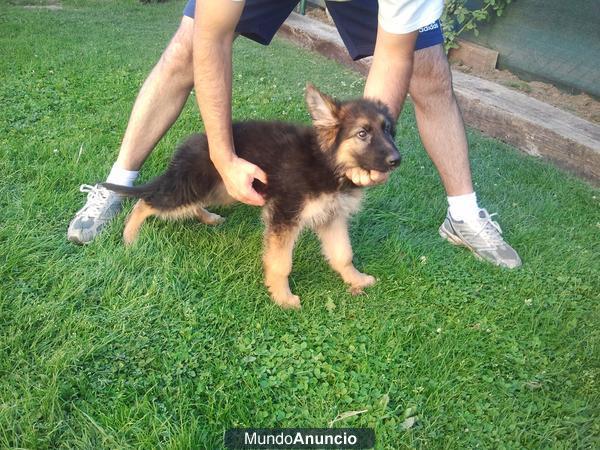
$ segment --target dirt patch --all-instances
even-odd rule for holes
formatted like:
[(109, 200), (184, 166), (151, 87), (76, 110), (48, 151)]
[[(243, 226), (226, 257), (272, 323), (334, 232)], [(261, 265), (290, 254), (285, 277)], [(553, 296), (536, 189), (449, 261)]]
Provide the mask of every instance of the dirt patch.
[(585, 93), (574, 95), (563, 91), (551, 84), (538, 81), (526, 81), (507, 70), (479, 71), (459, 63), (453, 63), (452, 67), (457, 70), (466, 73), (495, 82), (509, 88), (520, 92), (587, 120), (596, 124), (600, 124), (600, 102)]
[(55, 10), (59, 10), (64, 9), (59, 0), (10, 0), (10, 3), (17, 6), (21, 6), (26, 9), (36, 9)]
[(335, 25), (329, 13), (324, 9), (319, 7), (307, 5), (306, 10), (306, 16), (315, 19), (333, 26)]
[[(575, 95), (563, 91), (551, 84), (538, 81), (524, 81), (514, 74), (506, 70), (482, 71), (477, 71), (472, 68), (459, 63), (455, 63), (451, 66), (457, 70), (485, 79), (498, 83), (510, 89), (518, 91), (596, 124), (600, 124), (600, 101), (596, 100), (592, 97), (584, 93)], [(323, 8), (307, 5), (306, 16), (333, 26), (334, 24), (330, 16)]]
[(56, 10), (61, 10), (64, 8), (60, 5), (24, 5), (26, 6), (22, 6), (26, 9), (37, 9)]

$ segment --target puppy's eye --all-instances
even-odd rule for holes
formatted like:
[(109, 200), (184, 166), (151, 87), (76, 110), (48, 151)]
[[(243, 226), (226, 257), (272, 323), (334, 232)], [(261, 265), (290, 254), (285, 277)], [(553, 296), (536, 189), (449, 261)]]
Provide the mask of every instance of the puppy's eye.
[(384, 127), (384, 132), (388, 134), (391, 134), (391, 124), (389, 122), (385, 122)]
[(365, 130), (361, 130), (357, 133), (357, 137), (358, 137), (363, 140), (367, 138), (368, 134)]

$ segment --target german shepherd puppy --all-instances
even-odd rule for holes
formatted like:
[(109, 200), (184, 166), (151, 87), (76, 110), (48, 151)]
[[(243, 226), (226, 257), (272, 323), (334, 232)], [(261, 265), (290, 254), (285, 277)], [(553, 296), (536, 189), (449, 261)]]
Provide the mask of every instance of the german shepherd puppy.
[[(288, 277), (291, 271), (293, 246), (303, 227), (311, 227), (320, 238), (324, 255), (333, 269), (337, 271), (355, 294), (375, 282), (375, 278), (360, 272), (354, 267), (348, 229), (348, 217), (359, 210), (363, 190), (346, 177), (346, 170), (353, 168), (389, 172), (399, 165), (400, 155), (394, 142), (395, 126), (388, 110), (381, 102), (364, 99), (338, 102), (308, 84), (305, 99), (313, 121), (313, 128), (280, 122), (252, 121), (235, 123), (232, 128), (236, 155), (260, 167), (267, 175), (267, 185), (255, 180), (254, 187), (264, 197), (263, 218), (266, 225), (263, 257), (266, 285), (275, 303), (285, 308), (300, 308), (300, 299), (290, 291)], [(153, 215), (170, 219), (193, 217), (206, 224), (215, 225), (223, 222), (223, 217), (205, 210), (209, 206), (229, 204), (235, 201), (227, 192), (210, 158), (206, 134), (195, 134), (179, 147), (165, 173), (144, 185), (133, 187), (126, 187), (105, 183), (104, 187), (126, 196), (139, 198), (127, 220), (124, 232), (124, 244), (131, 244), (136, 238), (144, 220)]]

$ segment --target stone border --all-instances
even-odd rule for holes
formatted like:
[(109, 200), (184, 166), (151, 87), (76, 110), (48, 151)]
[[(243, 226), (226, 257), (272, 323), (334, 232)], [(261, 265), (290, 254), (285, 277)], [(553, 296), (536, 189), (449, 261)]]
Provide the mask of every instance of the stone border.
[[(590, 181), (593, 185), (600, 186), (600, 126), (521, 93), (509, 89), (496, 83), (453, 70), (454, 90), (461, 108), (466, 124), (502, 141), (514, 146), (531, 155), (542, 157), (565, 169)], [(372, 58), (366, 58), (357, 62), (351, 60), (336, 29), (331, 26), (293, 12), (279, 31), (279, 35), (304, 48), (314, 51), (339, 62), (365, 75), (369, 69)]]

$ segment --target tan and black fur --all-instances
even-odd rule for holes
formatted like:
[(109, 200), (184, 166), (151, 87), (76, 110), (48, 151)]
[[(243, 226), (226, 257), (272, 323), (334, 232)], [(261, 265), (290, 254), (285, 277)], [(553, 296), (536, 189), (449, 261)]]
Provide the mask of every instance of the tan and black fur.
[[(306, 101), (313, 120), (312, 128), (281, 122), (239, 122), (232, 125), (236, 155), (259, 166), (267, 175), (267, 185), (255, 180), (254, 187), (264, 198), (263, 217), (266, 225), (263, 258), (266, 284), (274, 301), (282, 307), (300, 308), (300, 299), (289, 290), (288, 277), (291, 271), (293, 246), (303, 227), (311, 227), (321, 239), (324, 256), (356, 294), (376, 281), (372, 276), (359, 272), (352, 264), (352, 251), (348, 230), (348, 218), (360, 208), (362, 190), (344, 175), (348, 169), (357, 167), (385, 172), (392, 170), (399, 164), (400, 156), (394, 142), (394, 122), (387, 109), (382, 103), (365, 99), (337, 102), (310, 85), (306, 89)], [(234, 199), (229, 196), (216, 169), (210, 160), (206, 134), (192, 136), (180, 146), (165, 173), (144, 185), (130, 188), (108, 184), (104, 186), (118, 193), (139, 198), (128, 218), (124, 232), (124, 242), (129, 245), (134, 241), (144, 220), (152, 215), (173, 219), (195, 217), (203, 223), (213, 225), (221, 223), (223, 218), (206, 210), (210, 206), (232, 203)]]

